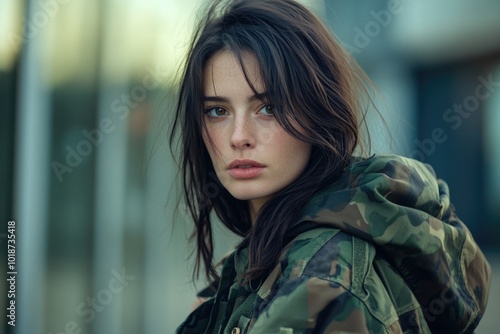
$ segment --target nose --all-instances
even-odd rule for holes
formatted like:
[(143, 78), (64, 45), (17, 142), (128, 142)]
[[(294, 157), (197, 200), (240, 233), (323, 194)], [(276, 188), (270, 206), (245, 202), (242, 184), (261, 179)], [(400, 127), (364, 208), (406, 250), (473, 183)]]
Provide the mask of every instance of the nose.
[(256, 140), (255, 135), (255, 126), (251, 120), (249, 119), (248, 115), (240, 115), (234, 119), (230, 142), (231, 147), (238, 150), (249, 149), (255, 147)]

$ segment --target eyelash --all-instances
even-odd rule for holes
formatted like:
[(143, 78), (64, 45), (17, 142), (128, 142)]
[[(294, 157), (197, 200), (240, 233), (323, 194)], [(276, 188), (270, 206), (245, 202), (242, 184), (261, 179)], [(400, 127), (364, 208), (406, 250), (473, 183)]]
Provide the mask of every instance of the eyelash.
[(221, 110), (225, 112), (227, 112), (224, 108), (215, 106), (213, 106), (206, 109), (205, 108), (205, 113), (208, 117), (215, 118), (221, 117), (224, 115), (214, 116), (210, 115), (210, 112), (213, 110)]
[(266, 105), (262, 105), (264, 106), (260, 107), (259, 111), (263, 109), (263, 108), (267, 108), (271, 110), (271, 114), (266, 115), (268, 114), (265, 115), (268, 116), (274, 116), (274, 109), (273, 111), (274, 107), (272, 105), (268, 104)]
[[(213, 110), (220, 110), (225, 112), (226, 114), (227, 112), (227, 110), (225, 108), (217, 106), (212, 106), (204, 110), (204, 112), (208, 117), (213, 118), (218, 118), (226, 115), (222, 115), (214, 116), (210, 115), (210, 112)], [(262, 114), (265, 116), (274, 116), (273, 106), (268, 104), (266, 105), (262, 105), (258, 110), (260, 111), (265, 108), (267, 108), (271, 110), (271, 113), (269, 114)]]

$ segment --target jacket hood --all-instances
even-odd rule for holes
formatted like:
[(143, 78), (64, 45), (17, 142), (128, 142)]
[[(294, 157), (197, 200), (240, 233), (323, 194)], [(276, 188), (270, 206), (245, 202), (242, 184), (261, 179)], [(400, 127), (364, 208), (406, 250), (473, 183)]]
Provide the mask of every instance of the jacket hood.
[(411, 159), (393, 155), (375, 155), (367, 159), (355, 158), (336, 183), (331, 187), (315, 195), (303, 209), (302, 215), (293, 230), (311, 229), (318, 225), (334, 227), (374, 244), (378, 253), (385, 257), (405, 280), (424, 310), (428, 324), (434, 332), (469, 332), (475, 328), (485, 309), (492, 271), (484, 256), (474, 241), (466, 226), (459, 220), (450, 201), (448, 185), (442, 180), (438, 179), (430, 166)]

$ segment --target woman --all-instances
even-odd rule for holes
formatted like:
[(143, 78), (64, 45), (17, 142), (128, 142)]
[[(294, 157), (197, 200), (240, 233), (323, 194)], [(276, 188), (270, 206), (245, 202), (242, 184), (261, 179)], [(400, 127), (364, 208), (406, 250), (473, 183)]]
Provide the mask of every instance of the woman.
[[(197, 243), (196, 275), (203, 264), (207, 276), (214, 284), (201, 295), (207, 297), (178, 329), (178, 333), (441, 333), (472, 332), (485, 310), (490, 279), (490, 268), (466, 227), (457, 217), (450, 202), (446, 183), (436, 178), (431, 168), (416, 161), (391, 155), (364, 157), (360, 134), (364, 96), (368, 96), (363, 73), (316, 17), (301, 5), (291, 0), (234, 0), (216, 1), (199, 27), (190, 49), (182, 80), (176, 116), (170, 139), (172, 144), (180, 131), (184, 197), (195, 225), (194, 238)], [(224, 260), (220, 273), (214, 267), (211, 213), (215, 213), (224, 226), (243, 238), (236, 250)]]

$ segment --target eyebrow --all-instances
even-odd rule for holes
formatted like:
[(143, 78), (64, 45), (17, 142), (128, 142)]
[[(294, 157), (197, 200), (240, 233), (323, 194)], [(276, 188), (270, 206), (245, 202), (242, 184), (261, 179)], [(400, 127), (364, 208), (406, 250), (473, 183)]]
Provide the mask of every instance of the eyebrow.
[[(221, 96), (204, 96), (203, 99), (204, 102), (225, 102), (225, 103), (229, 102), (229, 99), (225, 97)], [(252, 102), (258, 100), (265, 100), (269, 97), (267, 92), (262, 92), (264, 93), (258, 93), (251, 96), (247, 99), (248, 102)]]

